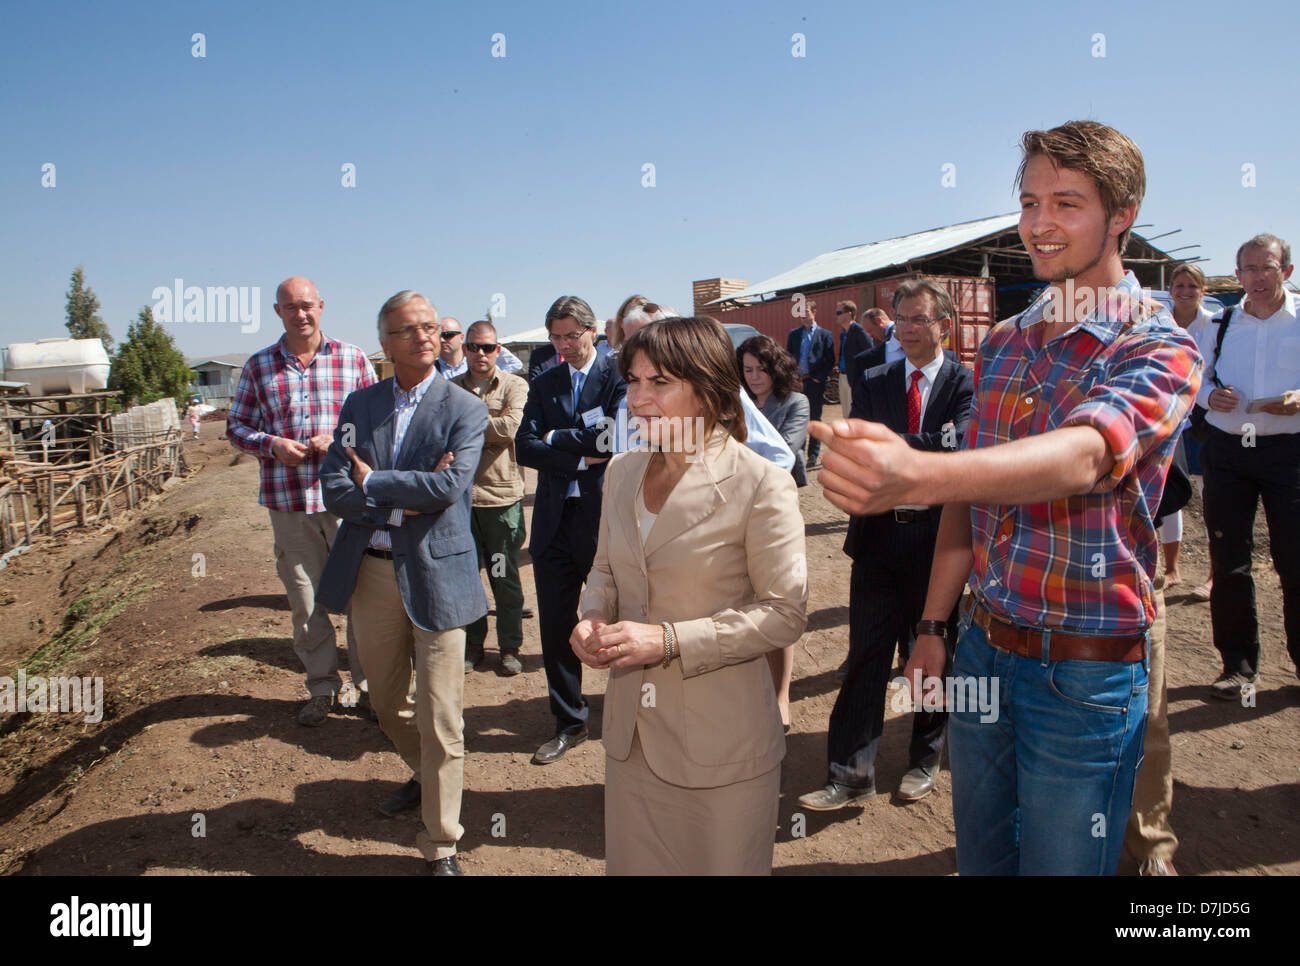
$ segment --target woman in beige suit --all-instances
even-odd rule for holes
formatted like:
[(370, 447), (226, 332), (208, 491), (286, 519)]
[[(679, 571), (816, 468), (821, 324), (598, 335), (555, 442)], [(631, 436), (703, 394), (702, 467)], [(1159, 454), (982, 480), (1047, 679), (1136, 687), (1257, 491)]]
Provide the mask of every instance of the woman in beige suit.
[(575, 652), (587, 665), (610, 669), (603, 722), (606, 763), (606, 855), (609, 874), (769, 874), (771, 869), (785, 741), (765, 654), (795, 644), (805, 628), (807, 593), (804, 528), (792, 475), (747, 449), (734, 352), (724, 329), (712, 319), (671, 319), (648, 324), (627, 341), (619, 357), (631, 416), (640, 420), (649, 448), (616, 456), (607, 471), (597, 554), (583, 598), (583, 617), (570, 638)]

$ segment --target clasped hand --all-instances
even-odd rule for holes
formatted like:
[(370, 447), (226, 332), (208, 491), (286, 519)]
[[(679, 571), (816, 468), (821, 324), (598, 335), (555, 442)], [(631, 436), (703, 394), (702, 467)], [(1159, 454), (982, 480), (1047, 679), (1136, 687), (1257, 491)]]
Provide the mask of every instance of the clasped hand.
[(594, 668), (617, 668), (648, 665), (662, 661), (664, 653), (664, 632), (662, 626), (626, 621), (608, 624), (598, 611), (588, 611), (575, 627), (570, 638), (570, 644), (576, 656), (585, 664)]

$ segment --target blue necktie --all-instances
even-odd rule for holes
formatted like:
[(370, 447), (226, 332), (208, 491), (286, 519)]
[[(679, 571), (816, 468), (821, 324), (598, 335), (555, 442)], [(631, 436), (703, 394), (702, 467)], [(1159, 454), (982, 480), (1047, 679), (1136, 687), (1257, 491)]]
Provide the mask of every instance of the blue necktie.
[[(573, 400), (574, 418), (581, 426), (581, 415), (579, 411), (579, 401), (582, 385), (585, 377), (581, 371), (575, 371), (573, 375)], [(565, 498), (580, 497), (580, 488), (576, 479), (571, 482)]]

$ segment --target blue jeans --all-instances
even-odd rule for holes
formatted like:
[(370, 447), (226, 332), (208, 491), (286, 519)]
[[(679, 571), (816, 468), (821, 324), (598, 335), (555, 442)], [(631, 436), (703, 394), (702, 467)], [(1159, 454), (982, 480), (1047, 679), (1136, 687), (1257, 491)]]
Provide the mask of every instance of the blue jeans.
[(1147, 670), (1145, 662), (1048, 661), (1046, 657), (1026, 658), (991, 647), (984, 631), (964, 615), (954, 663), (955, 678), (985, 678), (990, 689), (997, 684), (997, 700), (991, 712), (960, 706), (949, 714), (949, 743), (959, 875), (1112, 875), (1120, 857), (1137, 774), (1141, 766), (1147, 709)]

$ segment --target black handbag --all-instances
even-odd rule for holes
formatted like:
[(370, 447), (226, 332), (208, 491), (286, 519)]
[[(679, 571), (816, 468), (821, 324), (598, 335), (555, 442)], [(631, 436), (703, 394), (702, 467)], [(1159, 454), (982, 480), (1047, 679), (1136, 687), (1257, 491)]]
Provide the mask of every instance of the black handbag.
[[(1189, 417), (1189, 426), (1186, 432), (1199, 443), (1204, 443), (1208, 437), (1210, 427), (1207, 421), (1208, 410), (1204, 407), (1194, 404)], [(1217, 376), (1217, 363), (1222, 347), (1226, 331), (1232, 312), (1232, 307), (1226, 307), (1218, 328), (1216, 338), (1214, 358), (1214, 368), (1210, 369), (1209, 378), (1217, 388), (1225, 388)]]

